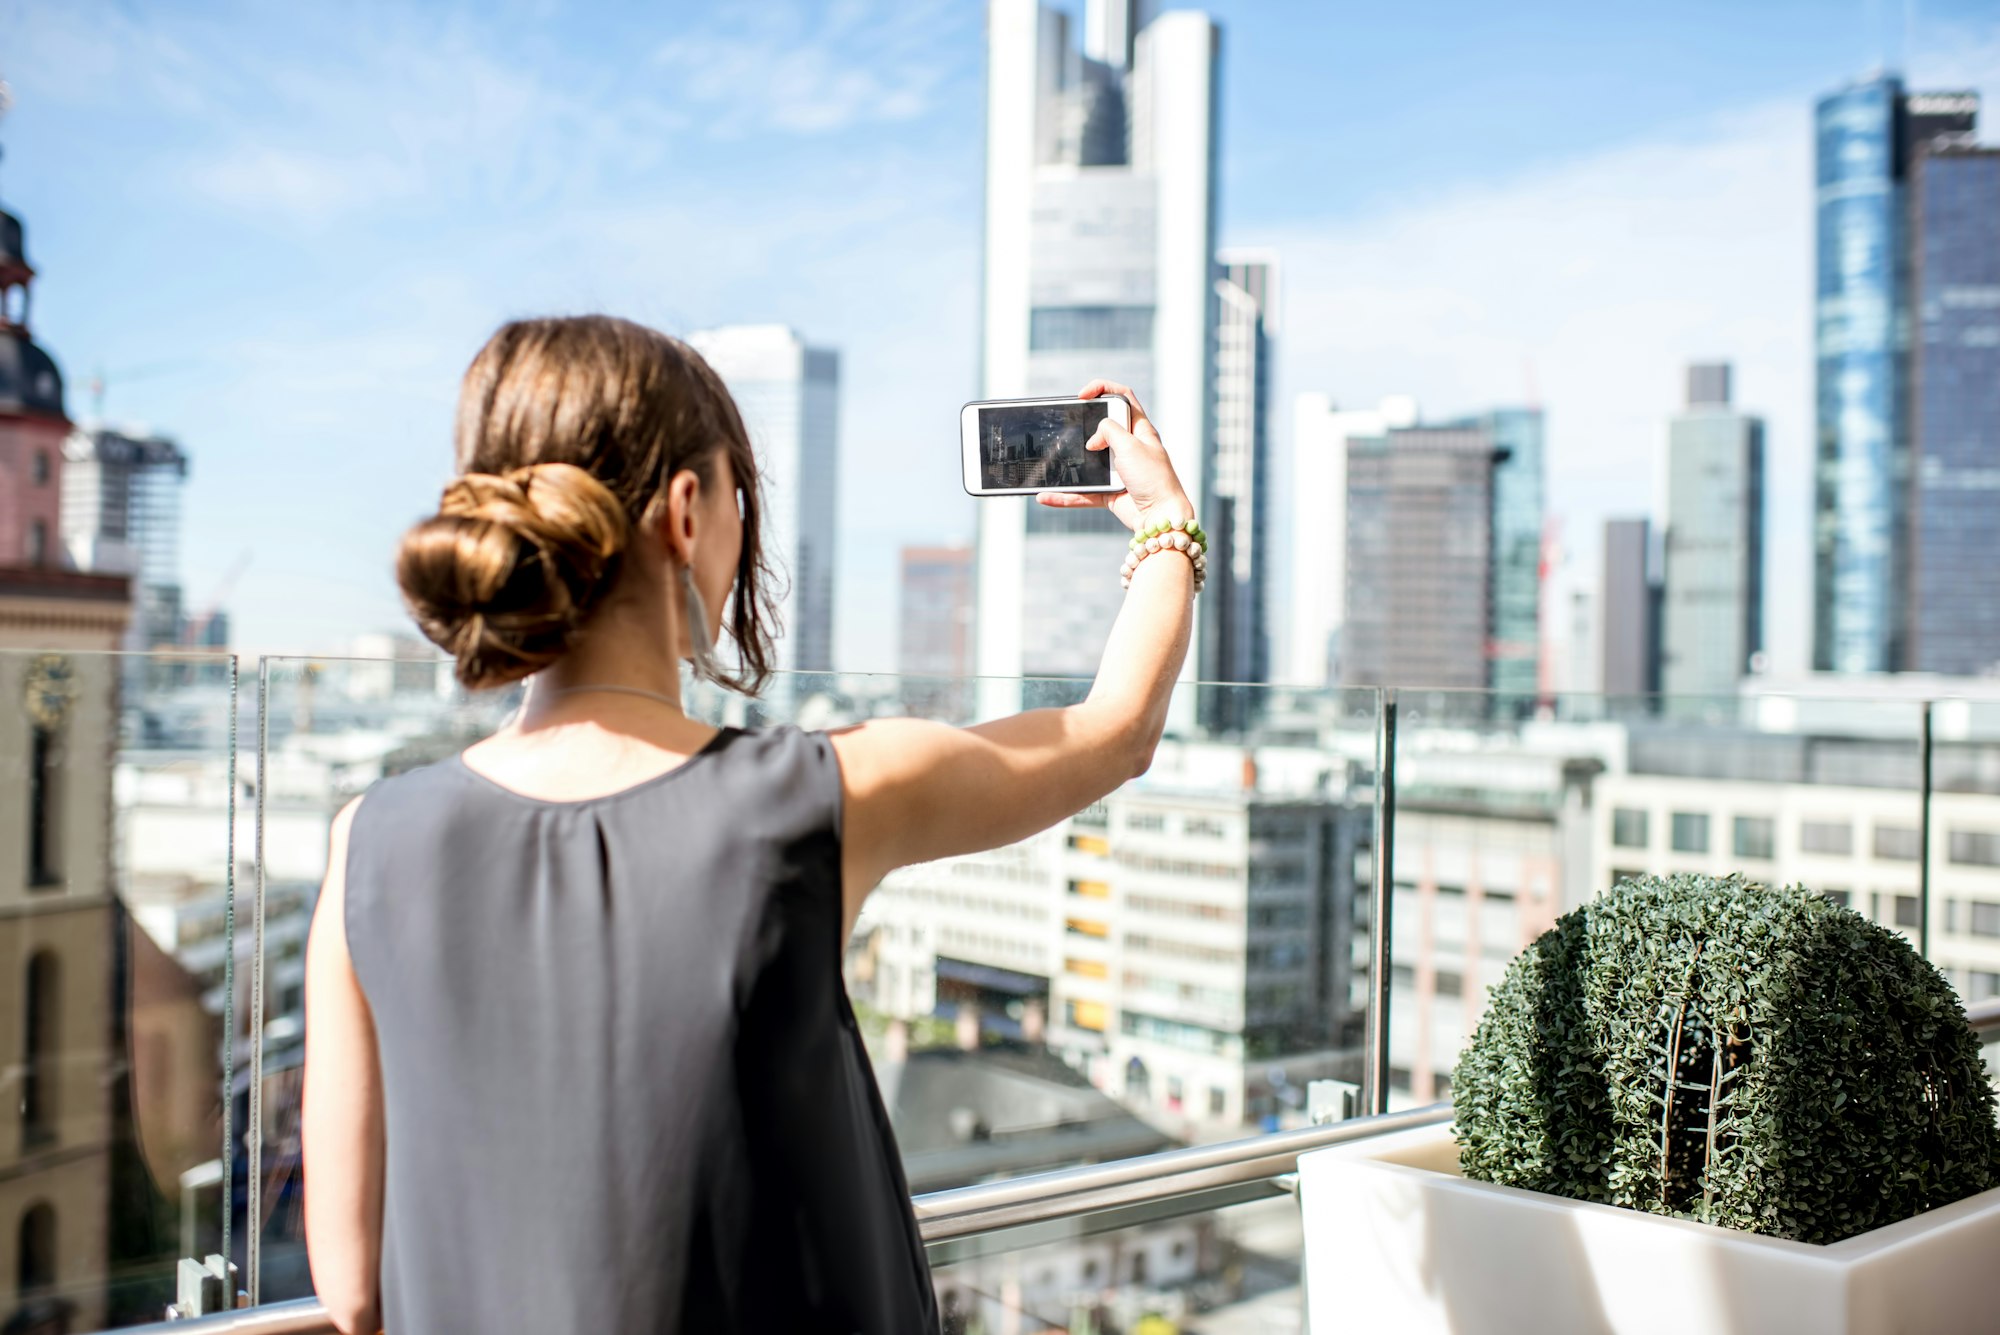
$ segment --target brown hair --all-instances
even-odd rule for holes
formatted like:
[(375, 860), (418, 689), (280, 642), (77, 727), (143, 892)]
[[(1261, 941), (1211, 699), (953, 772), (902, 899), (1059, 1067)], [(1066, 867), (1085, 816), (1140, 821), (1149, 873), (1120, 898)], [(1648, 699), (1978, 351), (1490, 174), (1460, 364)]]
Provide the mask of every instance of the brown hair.
[(504, 686), (549, 666), (575, 646), (620, 575), (631, 535), (677, 472), (691, 469), (706, 487), (715, 485), (717, 454), (727, 456), (740, 494), (744, 536), (728, 626), (742, 669), (725, 683), (749, 694), (763, 686), (771, 667), (769, 572), (759, 538), (760, 494), (758, 467), (741, 416), (721, 380), (699, 355), (677, 339), (619, 318), (588, 316), (511, 322), (497, 331), (473, 361), (463, 380), (455, 430), (458, 476), (445, 489), (438, 513), (409, 529), (397, 553), (397, 578), (411, 611), (426, 636), (455, 657), (458, 680), (472, 690)]

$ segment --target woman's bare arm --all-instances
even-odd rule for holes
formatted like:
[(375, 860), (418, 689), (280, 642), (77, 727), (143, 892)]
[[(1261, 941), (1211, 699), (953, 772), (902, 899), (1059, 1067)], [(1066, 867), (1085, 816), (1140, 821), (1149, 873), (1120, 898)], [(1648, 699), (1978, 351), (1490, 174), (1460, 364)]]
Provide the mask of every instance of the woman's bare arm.
[[(1165, 553), (1139, 563), (1112, 630), (1090, 693), (1078, 706), (1031, 711), (967, 728), (909, 719), (874, 721), (834, 734), (845, 799), (843, 867), (847, 921), (850, 927), (867, 893), (894, 867), (997, 847), (1050, 827), (1146, 770), (1163, 730), (1169, 701), (1188, 647), (1192, 618), (1193, 565), (1180, 555)], [(1108, 504), (1131, 528), (1161, 517), (1194, 516), (1158, 437), (1135, 400), (1132, 432), (1107, 424), (1099, 431), (1128, 490)], [(1095, 381), (1084, 396), (1131, 393), (1122, 386)], [(1105, 498), (1069, 497), (1044, 502), (1068, 506), (1105, 505)]]
[(307, 952), (306, 985), (307, 1026), (302, 1118), (306, 1225), (309, 1261), (315, 1289), (342, 1335), (371, 1335), (380, 1328), (379, 1281), (384, 1165), (384, 1127), (379, 1063), (372, 1015), (352, 968), (344, 928), (344, 878), (349, 830), (359, 799), (341, 811), (332, 826), (328, 870), (315, 912)]

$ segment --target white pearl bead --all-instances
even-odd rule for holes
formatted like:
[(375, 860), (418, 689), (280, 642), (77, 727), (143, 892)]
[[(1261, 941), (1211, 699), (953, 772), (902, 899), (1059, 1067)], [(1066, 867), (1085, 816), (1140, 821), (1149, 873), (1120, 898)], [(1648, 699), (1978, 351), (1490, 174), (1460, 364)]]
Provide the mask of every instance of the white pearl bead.
[(1204, 551), (1203, 545), (1198, 542), (1193, 542), (1189, 548), (1190, 554), (1196, 556), (1202, 555)]
[(1183, 530), (1187, 521), (1183, 518), (1177, 517), (1169, 521), (1170, 528), (1176, 531)]
[(1148, 553), (1157, 553), (1161, 548), (1161, 539), (1157, 536), (1148, 539), (1145, 545)]
[(1189, 548), (1189, 540), (1184, 532), (1176, 531), (1168, 535), (1168, 541), (1176, 550), (1185, 551)]

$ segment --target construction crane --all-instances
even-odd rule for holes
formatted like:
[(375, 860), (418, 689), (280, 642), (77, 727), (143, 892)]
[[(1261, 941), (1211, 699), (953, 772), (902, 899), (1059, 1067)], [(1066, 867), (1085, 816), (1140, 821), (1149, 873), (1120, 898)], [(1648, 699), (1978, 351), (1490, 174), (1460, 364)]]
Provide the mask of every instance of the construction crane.
[(222, 611), (225, 602), (251, 561), (252, 551), (246, 548), (235, 557), (215, 587), (210, 597), (200, 611), (185, 620), (182, 640), (185, 647), (204, 647), (205, 638), (214, 620)]

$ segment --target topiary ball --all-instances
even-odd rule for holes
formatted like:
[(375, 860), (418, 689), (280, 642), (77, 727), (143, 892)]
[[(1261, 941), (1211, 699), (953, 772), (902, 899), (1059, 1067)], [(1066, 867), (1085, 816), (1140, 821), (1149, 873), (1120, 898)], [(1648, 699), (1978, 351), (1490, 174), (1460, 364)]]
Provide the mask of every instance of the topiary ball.
[(1833, 1242), (1993, 1187), (2000, 1153), (1994, 1098), (1977, 1040), (1951, 987), (1901, 936), (1802, 888), (1775, 890), (1741, 879), (1682, 874), (1629, 881), (1561, 919), (1509, 966), (1453, 1076), (1455, 1129), (1466, 1177), (1811, 1243)]

